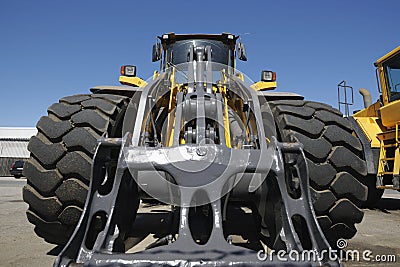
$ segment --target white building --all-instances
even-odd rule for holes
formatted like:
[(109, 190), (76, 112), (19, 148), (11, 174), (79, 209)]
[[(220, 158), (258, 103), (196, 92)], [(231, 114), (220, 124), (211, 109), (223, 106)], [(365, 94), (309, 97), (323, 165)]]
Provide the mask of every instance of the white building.
[(30, 137), (37, 134), (37, 129), (33, 127), (0, 127), (0, 176), (9, 176), (9, 169), (11, 164), (16, 160), (29, 158), (29, 152), (27, 148), (29, 141)]

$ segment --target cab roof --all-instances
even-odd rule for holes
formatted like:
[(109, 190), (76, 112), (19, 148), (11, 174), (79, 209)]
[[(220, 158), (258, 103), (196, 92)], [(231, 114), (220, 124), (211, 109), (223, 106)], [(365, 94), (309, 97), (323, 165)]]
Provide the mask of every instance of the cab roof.
[(379, 65), (396, 55), (400, 53), (400, 46), (398, 46), (398, 47), (394, 49), (382, 57), (377, 60), (374, 64), (374, 66), (378, 66)]
[(164, 44), (168, 45), (175, 42), (185, 40), (201, 39), (212, 40), (220, 41), (226, 44), (231, 46), (232, 50), (236, 44), (236, 40), (240, 37), (230, 33), (214, 34), (183, 34), (167, 33), (157, 37), (161, 40), (161, 42)]

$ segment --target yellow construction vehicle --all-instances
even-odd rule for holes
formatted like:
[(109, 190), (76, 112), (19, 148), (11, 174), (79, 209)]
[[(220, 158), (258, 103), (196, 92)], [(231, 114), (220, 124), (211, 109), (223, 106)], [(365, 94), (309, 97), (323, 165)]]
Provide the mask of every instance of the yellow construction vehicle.
[[(355, 135), (352, 125), (337, 109), (322, 103), (307, 101), (299, 94), (270, 91), (277, 87), (275, 72), (262, 70), (260, 81), (254, 82), (236, 68), (236, 59), (247, 61), (245, 47), (238, 36), (231, 34), (182, 34), (166, 33), (158, 37), (153, 47), (152, 62), (160, 61), (160, 69), (146, 81), (136, 76), (136, 66), (122, 65), (120, 81), (124, 86), (95, 86), (90, 93), (65, 97), (48, 108), (48, 114), (37, 122), (38, 134), (31, 138), (29, 145), (31, 156), (24, 166), (27, 183), (23, 190), (24, 201), (29, 205), (27, 215), (37, 234), (48, 242), (64, 246), (53, 266), (242, 266), (340, 266), (340, 259), (330, 257), (331, 247), (336, 248), (338, 238), (352, 238), (356, 232), (355, 224), (360, 223), (364, 215), (359, 204), (367, 198), (367, 187), (361, 183), (367, 172), (362, 145)], [(311, 260), (294, 259), (263, 261), (256, 256), (267, 250), (284, 251), (285, 256), (305, 252), (315, 255)], [(159, 204), (153, 211), (144, 205), (152, 200)]]
[(369, 206), (374, 204), (379, 200), (383, 193), (384, 189), (389, 189), (400, 190), (399, 180), (400, 162), (400, 134), (399, 130), (400, 120), (400, 46), (378, 59), (375, 63), (380, 99), (372, 104), (370, 93), (364, 88), (360, 89), (360, 93), (363, 95), (365, 108), (355, 113), (350, 120), (360, 128), (355, 127), (356, 132), (363, 145), (365, 157), (367, 163), (368, 175), (366, 179), (365, 184), (369, 186), (369, 195), (366, 204)]

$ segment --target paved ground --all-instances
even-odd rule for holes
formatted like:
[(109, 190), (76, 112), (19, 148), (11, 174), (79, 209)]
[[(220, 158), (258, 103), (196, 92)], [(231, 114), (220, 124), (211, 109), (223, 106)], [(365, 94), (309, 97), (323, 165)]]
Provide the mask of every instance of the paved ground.
[(22, 199), (22, 186), (26, 183), (26, 179), (20, 179), (0, 177), (0, 223), (1, 227), (0, 236), (0, 266), (52, 266), (54, 258), (45, 254), (54, 247), (35, 236), (33, 232), (33, 227), (27, 220), (25, 214), (27, 206)]
[[(384, 263), (370, 262), (370, 264), (388, 266), (400, 266), (400, 244), (399, 240), (400, 226), (400, 193), (393, 191), (387, 191), (376, 207), (375, 209), (364, 209), (365, 215), (361, 224), (357, 226), (358, 232), (355, 238), (349, 240), (347, 249), (355, 249), (360, 251), (360, 259), (362, 251), (371, 250), (373, 255), (378, 255), (384, 258), (387, 255), (396, 255), (396, 259), (397, 263)], [(367, 262), (363, 261), (357, 262), (351, 261), (345, 266), (365, 266)]]
[[(26, 183), (25, 179), (16, 179), (9, 177), (0, 177), (0, 223), (1, 227), (0, 236), (0, 266), (51, 266), (54, 260), (54, 256), (50, 255), (55, 247), (46, 243), (34, 235), (32, 226), (27, 221), (25, 214), (27, 206), (22, 200), (21, 188)], [(375, 210), (366, 209), (363, 222), (357, 226), (358, 230), (357, 236), (348, 242), (348, 249), (356, 249), (360, 251), (360, 258), (362, 258), (362, 252), (366, 250), (372, 251), (372, 255), (397, 255), (397, 263), (392, 263), (378, 264), (385, 266), (396, 266), (400, 265), (400, 242), (398, 242), (398, 237), (400, 226), (400, 194), (396, 192), (386, 193)], [(354, 266), (377, 265), (377, 262), (355, 261), (349, 261), (344, 264), (347, 266)]]

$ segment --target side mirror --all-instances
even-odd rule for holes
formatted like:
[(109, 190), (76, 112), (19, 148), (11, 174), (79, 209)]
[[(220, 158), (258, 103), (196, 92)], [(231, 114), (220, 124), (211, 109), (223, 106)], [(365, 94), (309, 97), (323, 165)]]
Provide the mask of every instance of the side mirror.
[(243, 61), (247, 61), (247, 57), (245, 47), (243, 43), (239, 42), (237, 45), (237, 50), (238, 58)]
[(157, 42), (157, 43), (153, 45), (152, 52), (152, 62), (155, 62), (160, 60), (161, 58), (161, 47), (160, 43)]

